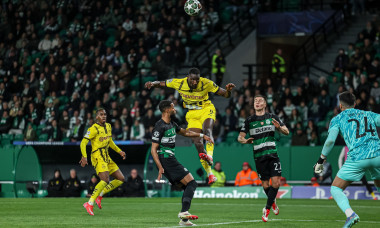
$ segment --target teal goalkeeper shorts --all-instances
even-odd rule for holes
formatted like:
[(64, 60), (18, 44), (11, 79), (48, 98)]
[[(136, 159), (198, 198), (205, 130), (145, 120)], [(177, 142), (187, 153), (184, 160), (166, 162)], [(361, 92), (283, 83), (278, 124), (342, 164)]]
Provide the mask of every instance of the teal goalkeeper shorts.
[(347, 160), (343, 165), (339, 171), (337, 175), (340, 178), (346, 181), (360, 181), (364, 175), (367, 170), (370, 174), (372, 180), (380, 180), (380, 156), (372, 158), (356, 161), (351, 161)]

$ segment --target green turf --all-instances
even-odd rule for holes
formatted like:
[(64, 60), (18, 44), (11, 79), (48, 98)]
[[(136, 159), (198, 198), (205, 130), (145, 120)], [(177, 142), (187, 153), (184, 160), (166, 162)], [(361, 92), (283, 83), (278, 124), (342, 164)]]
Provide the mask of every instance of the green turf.
[[(82, 206), (86, 199), (82, 198), (69, 198), (19, 199), (2, 199), (0, 201), (0, 227), (118, 227), (171, 227), (178, 226), (179, 219), (177, 215), (181, 207), (180, 198), (156, 198), (152, 199), (136, 198), (103, 198), (103, 210), (94, 209), (95, 216), (89, 216)], [(284, 199), (278, 200), (280, 214), (276, 217), (272, 212), (267, 223), (261, 221), (262, 210), (266, 201), (262, 199), (194, 199), (190, 212), (199, 216), (199, 220), (195, 222), (198, 226), (228, 227), (343, 227), (345, 216), (338, 208), (333, 200), (306, 200)], [(361, 221), (356, 227), (380, 227), (380, 208), (379, 201), (359, 200), (351, 202), (353, 209), (359, 214)]]

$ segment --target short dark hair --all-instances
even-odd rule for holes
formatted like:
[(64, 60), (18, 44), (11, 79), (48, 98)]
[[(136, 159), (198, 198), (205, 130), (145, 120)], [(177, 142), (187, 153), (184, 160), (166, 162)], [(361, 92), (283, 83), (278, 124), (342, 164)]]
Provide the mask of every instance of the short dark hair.
[(355, 95), (352, 93), (348, 91), (346, 91), (339, 94), (339, 102), (345, 107), (349, 108), (354, 106), (356, 99)]
[(107, 111), (103, 108), (100, 108), (96, 110), (96, 117), (100, 111)]
[(191, 74), (200, 75), (200, 70), (197, 68), (191, 68), (188, 74), (191, 75)]
[(161, 102), (160, 100), (159, 107), (160, 111), (163, 113), (166, 109), (171, 107), (171, 105), (172, 101), (168, 100), (162, 100)]
[(258, 97), (260, 97), (264, 99), (267, 104), (267, 97), (265, 95), (257, 94), (259, 95), (255, 95), (254, 98), (254, 99)]

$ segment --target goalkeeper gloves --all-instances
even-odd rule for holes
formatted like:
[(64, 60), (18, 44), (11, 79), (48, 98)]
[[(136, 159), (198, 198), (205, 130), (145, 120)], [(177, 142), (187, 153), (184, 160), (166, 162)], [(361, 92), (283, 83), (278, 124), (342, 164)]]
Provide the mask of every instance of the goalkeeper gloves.
[(322, 173), (324, 167), (323, 166), (324, 161), (325, 163), (326, 158), (322, 158), (322, 155), (318, 160), (316, 164), (315, 164), (313, 168), (314, 168), (314, 172), (318, 174)]

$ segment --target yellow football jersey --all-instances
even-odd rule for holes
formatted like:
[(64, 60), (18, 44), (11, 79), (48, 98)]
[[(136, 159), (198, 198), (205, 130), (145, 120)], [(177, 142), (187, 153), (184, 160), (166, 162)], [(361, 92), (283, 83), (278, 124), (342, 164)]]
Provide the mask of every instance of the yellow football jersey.
[(178, 91), (182, 98), (184, 102), (184, 107), (190, 109), (201, 109), (206, 104), (212, 103), (209, 99), (208, 93), (211, 92), (215, 93), (219, 90), (219, 86), (212, 81), (206, 78), (201, 77), (196, 89), (191, 89), (188, 84), (187, 77), (180, 79), (174, 78), (166, 81), (166, 86), (174, 89)]
[(83, 137), (91, 141), (92, 150), (91, 154), (99, 150), (104, 160), (107, 161), (109, 157), (108, 150), (109, 146), (110, 147), (117, 152), (120, 152), (121, 150), (120, 148), (116, 146), (112, 139), (112, 129), (110, 124), (106, 123), (104, 127), (96, 123), (95, 122), (88, 130), (85, 136)]

